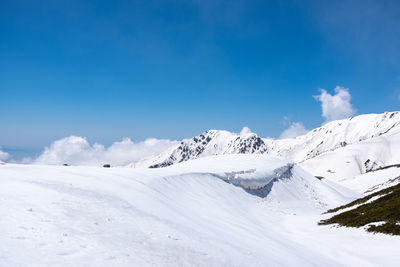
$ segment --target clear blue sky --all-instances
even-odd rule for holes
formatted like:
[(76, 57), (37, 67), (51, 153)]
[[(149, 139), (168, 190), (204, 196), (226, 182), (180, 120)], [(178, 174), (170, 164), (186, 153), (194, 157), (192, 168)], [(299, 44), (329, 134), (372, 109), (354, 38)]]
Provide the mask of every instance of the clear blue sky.
[(400, 1), (207, 1), (9, 1), (1, 2), (0, 15), (0, 146), (9, 150), (37, 150), (57, 139), (71, 135), (85, 136), (92, 142), (99, 142), (107, 145), (123, 137), (139, 140), (149, 137), (176, 139), (193, 136), (210, 128), (224, 129), (238, 132), (245, 125), (262, 136), (278, 136), (288, 126), (281, 123), (286, 115), (293, 121), (302, 121), (307, 128), (318, 127), (323, 121), (320, 104), (311, 96), (318, 94), (318, 88), (324, 88), (331, 92), (336, 85), (350, 88), (352, 103), (358, 114), (398, 110), (400, 89)]

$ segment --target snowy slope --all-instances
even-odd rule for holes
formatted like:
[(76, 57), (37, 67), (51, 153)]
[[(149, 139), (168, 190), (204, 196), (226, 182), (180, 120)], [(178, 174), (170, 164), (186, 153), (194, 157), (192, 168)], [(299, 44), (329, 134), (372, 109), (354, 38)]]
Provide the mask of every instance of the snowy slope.
[[(217, 130), (211, 130), (193, 138), (184, 140), (177, 146), (155, 157), (143, 160), (135, 164), (130, 165), (134, 167), (163, 167), (189, 160), (214, 155), (243, 153), (244, 154), (267, 154), (287, 158), (296, 162), (303, 162), (354, 144), (367, 144), (358, 153), (364, 153), (365, 149), (374, 161), (382, 161), (376, 164), (386, 164), (386, 162), (393, 162), (398, 160), (398, 156), (391, 154), (393, 158), (386, 152), (392, 148), (392, 142), (396, 142), (399, 138), (400, 128), (400, 112), (387, 112), (380, 114), (372, 114), (362, 115), (343, 120), (333, 121), (313, 130), (306, 134), (295, 138), (275, 140), (261, 138), (257, 135), (253, 133), (248, 133), (243, 135)], [(330, 165), (323, 164), (325, 169)], [(381, 154), (385, 154), (385, 158), (381, 158)]]
[(300, 165), (305, 169), (315, 175), (324, 177), (337, 182), (340, 182), (382, 167), (400, 163), (400, 140), (400, 133), (394, 133), (389, 135), (384, 135), (353, 144), (336, 150), (325, 153), (314, 158), (303, 162)]
[[(359, 229), (340, 229), (317, 226), (325, 205), (329, 207), (356, 198), (355, 194), (329, 182), (319, 180), (287, 161), (260, 155), (227, 155), (196, 160), (161, 169), (150, 169), (74, 167), (6, 164), (0, 166), (0, 261), (2, 266), (260, 266), (370, 266), (395, 264), (398, 260), (397, 251), (400, 239), (389, 236), (368, 234)], [(244, 191), (249, 188), (254, 189), (253, 180), (257, 181), (256, 189), (272, 183), (267, 196), (263, 197)], [(352, 240), (357, 240), (357, 246), (352, 245)]]
[(379, 170), (374, 171), (363, 174), (357, 175), (357, 176), (339, 181), (341, 185), (351, 189), (360, 193), (368, 194), (396, 185), (400, 183), (400, 167), (390, 167), (390, 168)]
[[(297, 162), (301, 162), (313, 158), (326, 152), (333, 151), (340, 148), (345, 147), (351, 144), (356, 144), (371, 140), (381, 136), (391, 136), (400, 134), (400, 112), (387, 112), (380, 114), (369, 114), (361, 115), (347, 119), (329, 122), (321, 127), (317, 128), (302, 136), (290, 139), (276, 140), (271, 141), (271, 154), (277, 155), (291, 159)], [(384, 145), (386, 140), (380, 140)]]

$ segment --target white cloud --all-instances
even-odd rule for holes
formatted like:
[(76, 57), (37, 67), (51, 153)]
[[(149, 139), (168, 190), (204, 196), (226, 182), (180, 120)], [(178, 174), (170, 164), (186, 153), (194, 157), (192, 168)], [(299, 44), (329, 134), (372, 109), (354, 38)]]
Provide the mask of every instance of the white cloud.
[(9, 157), (10, 159), (10, 155), (8, 153), (1, 150), (0, 151), (0, 161), (3, 161), (8, 159)]
[(92, 145), (85, 138), (76, 136), (70, 136), (53, 142), (50, 147), (46, 147), (43, 153), (37, 158), (31, 161), (31, 163), (42, 164), (52, 164), (59, 165), (63, 164), (78, 165), (92, 165), (99, 166), (104, 164), (119, 165), (126, 165), (130, 163), (135, 162), (146, 157), (156, 155), (178, 143), (179, 142), (163, 139), (148, 138), (144, 141), (135, 143), (128, 138), (124, 138), (122, 141), (113, 143), (112, 145), (107, 148), (104, 145), (96, 143)]
[(342, 119), (350, 117), (355, 114), (355, 110), (350, 102), (351, 100), (351, 96), (348, 88), (345, 88), (338, 86), (334, 89), (335, 93), (334, 95), (329, 94), (325, 89), (320, 89), (321, 94), (313, 97), (317, 100), (321, 102), (322, 116), (326, 119), (325, 123), (335, 120)]
[(308, 131), (305, 127), (301, 122), (294, 122), (290, 124), (289, 128), (283, 131), (279, 138), (279, 139), (292, 138), (302, 135), (307, 133)]
[(246, 135), (252, 133), (251, 129), (245, 126), (244, 126), (241, 131), (240, 134), (241, 136)]

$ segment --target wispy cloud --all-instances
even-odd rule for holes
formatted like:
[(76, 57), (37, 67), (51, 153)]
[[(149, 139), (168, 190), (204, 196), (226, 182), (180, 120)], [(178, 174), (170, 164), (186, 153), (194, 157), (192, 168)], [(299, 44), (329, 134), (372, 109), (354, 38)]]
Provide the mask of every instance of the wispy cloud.
[(241, 131), (240, 134), (241, 136), (252, 133), (251, 129), (248, 127), (244, 126)]
[(298, 122), (291, 122), (289, 127), (285, 130), (283, 131), (279, 137), (279, 139), (292, 138), (294, 138), (298, 136), (306, 134), (308, 131), (303, 124), (304, 123)]
[(325, 89), (320, 89), (321, 94), (313, 97), (317, 100), (321, 102), (322, 116), (326, 119), (325, 123), (335, 120), (342, 119), (350, 117), (355, 114), (356, 110), (353, 107), (351, 103), (351, 96), (348, 88), (345, 88), (338, 86), (334, 89), (335, 93), (334, 95), (329, 94)]

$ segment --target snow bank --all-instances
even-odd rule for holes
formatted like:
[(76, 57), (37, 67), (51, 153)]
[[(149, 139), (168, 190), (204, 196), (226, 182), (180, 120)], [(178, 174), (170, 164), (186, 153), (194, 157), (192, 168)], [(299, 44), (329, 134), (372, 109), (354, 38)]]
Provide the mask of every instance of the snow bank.
[(235, 154), (233, 155), (220, 155), (197, 159), (168, 167), (166, 171), (175, 171), (178, 173), (206, 173), (211, 174), (227, 182), (245, 189), (260, 189), (270, 184), (275, 179), (283, 178), (291, 175), (291, 170), (294, 165), (291, 161), (270, 156), (255, 154), (248, 155), (240, 154)]
[(352, 191), (326, 180), (320, 180), (295, 165), (289, 160), (261, 154), (235, 154), (233, 155), (222, 155), (202, 158), (181, 163), (163, 169), (161, 172), (173, 175), (191, 174), (194, 175), (207, 174), (220, 179), (226, 182), (242, 188), (249, 193), (264, 198), (274, 206), (278, 206), (282, 208), (293, 209), (312, 210), (336, 206), (361, 196)]
[(295, 165), (289, 160), (261, 154), (234, 154), (232, 155), (221, 155), (201, 158), (174, 165), (158, 170), (163, 173), (176, 176), (179, 175), (209, 175), (220, 179), (230, 184), (240, 187), (249, 193), (266, 199), (270, 206), (279, 207), (283, 209), (299, 209), (304, 212), (333, 207), (354, 199), (361, 196), (354, 192), (338, 185), (325, 180), (320, 180)]

